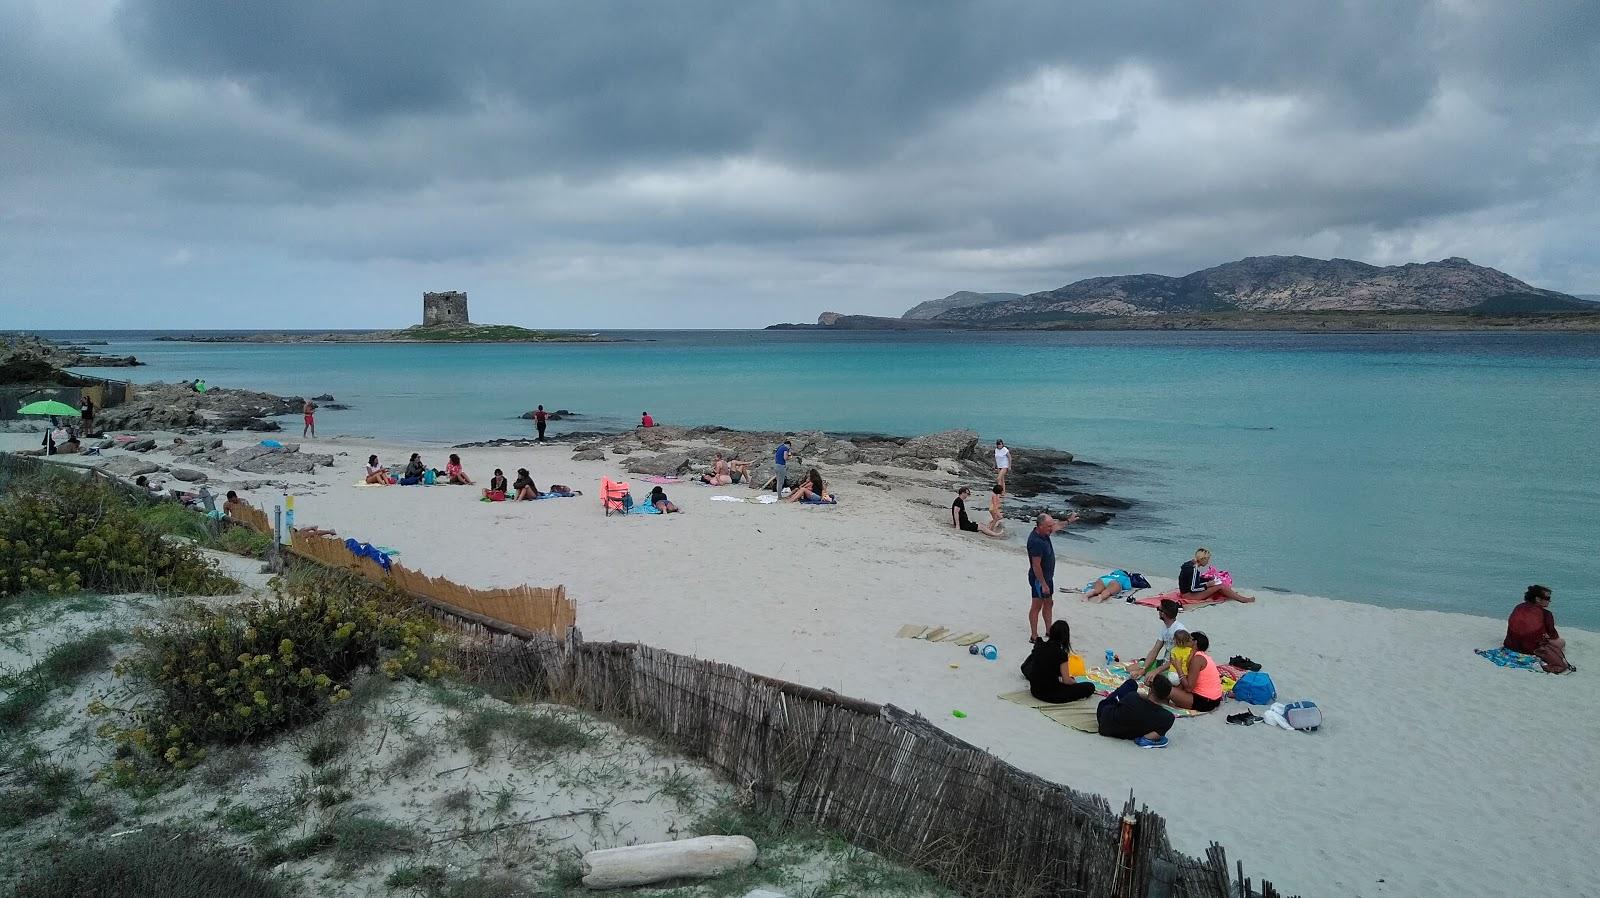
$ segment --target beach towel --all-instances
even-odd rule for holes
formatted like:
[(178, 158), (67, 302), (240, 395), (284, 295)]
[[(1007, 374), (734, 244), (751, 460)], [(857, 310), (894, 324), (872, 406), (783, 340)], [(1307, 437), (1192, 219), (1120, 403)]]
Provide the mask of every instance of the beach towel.
[(658, 508), (651, 504), (645, 503), (635, 503), (626, 513), (632, 515), (659, 515), (663, 513)]
[(1063, 704), (1048, 704), (1033, 697), (1028, 690), (998, 695), (1000, 699), (1029, 708), (1036, 708), (1047, 718), (1059, 724), (1087, 733), (1098, 733), (1097, 702), (1091, 698)]
[(536, 499), (570, 498), (579, 494), (570, 492), (565, 493), (547, 492), (536, 494)]
[(684, 482), (682, 478), (657, 475), (650, 475), (643, 478), (644, 481), (654, 484), (675, 484)]
[(1503, 647), (1485, 649), (1475, 649), (1474, 653), (1497, 666), (1518, 669), (1542, 671), (1542, 663), (1540, 658), (1535, 655), (1517, 652)]
[(347, 538), (344, 542), (346, 548), (358, 557), (364, 557), (369, 558), (378, 563), (383, 570), (387, 572), (391, 570), (391, 561), (388, 554), (368, 543), (360, 542), (352, 538)]
[(1151, 607), (1158, 607), (1163, 600), (1169, 600), (1177, 601), (1182, 607), (1199, 607), (1220, 604), (1229, 600), (1222, 598), (1214, 598), (1210, 600), (1200, 601), (1182, 594), (1176, 590), (1155, 595), (1141, 597), (1134, 600), (1133, 604)]
[(813, 505), (836, 505), (838, 502), (838, 497), (836, 496), (829, 500), (825, 500), (815, 496), (799, 500), (800, 504)]
[[(1106, 697), (1131, 676), (1125, 667), (1119, 664), (1110, 668), (1102, 667), (1091, 668), (1084, 676), (1077, 677), (1078, 682), (1088, 682), (1095, 684), (1097, 697)], [(1204, 712), (1198, 712), (1191, 709), (1181, 709), (1163, 705), (1178, 718), (1201, 716)]]
[(772, 504), (779, 501), (778, 497), (769, 494), (767, 495), (752, 497), (739, 497), (727, 495), (715, 495), (710, 497), (711, 501), (734, 502), (743, 502), (757, 504)]

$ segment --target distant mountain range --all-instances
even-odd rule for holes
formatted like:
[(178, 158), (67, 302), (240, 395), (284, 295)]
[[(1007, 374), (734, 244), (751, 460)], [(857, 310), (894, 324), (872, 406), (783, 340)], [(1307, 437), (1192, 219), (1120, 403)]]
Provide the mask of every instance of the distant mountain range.
[(1122, 320), (1129, 326), (1163, 326), (1156, 319), (1194, 319), (1199, 316), (1263, 320), (1279, 314), (1369, 313), (1427, 313), (1439, 315), (1513, 316), (1537, 313), (1600, 312), (1600, 305), (1568, 294), (1537, 288), (1502, 272), (1454, 256), (1440, 261), (1381, 267), (1346, 259), (1321, 260), (1299, 256), (1249, 257), (1178, 277), (1143, 274), (1084, 279), (1053, 290), (1023, 295), (962, 291), (912, 307), (899, 320), (823, 313), (818, 326), (894, 328), (961, 327), (1042, 328), (1072, 326), (1074, 322)]

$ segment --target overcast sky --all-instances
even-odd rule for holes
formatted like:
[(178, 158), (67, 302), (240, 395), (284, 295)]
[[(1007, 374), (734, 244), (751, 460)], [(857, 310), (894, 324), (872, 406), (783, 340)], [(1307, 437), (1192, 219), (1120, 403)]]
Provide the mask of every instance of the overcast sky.
[(1089, 276), (1136, 272), (1178, 274), (1247, 255), (1289, 253), (1393, 263), (1461, 255), (1554, 290), (1600, 293), (1600, 2), (1580, 0), (1313, 3), (805, 2), (419, 2), (363, 0), (0, 0), (0, 327), (389, 327), (415, 323), (423, 290), (468, 290), (475, 320), (557, 327), (743, 327), (812, 319), (824, 309), (889, 315), (956, 290), (1035, 292)]

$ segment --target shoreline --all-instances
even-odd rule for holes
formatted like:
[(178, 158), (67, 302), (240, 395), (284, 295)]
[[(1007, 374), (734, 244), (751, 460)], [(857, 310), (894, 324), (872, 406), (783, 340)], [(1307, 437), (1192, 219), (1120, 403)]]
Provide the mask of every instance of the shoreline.
[[(1494, 732), (1499, 721), (1515, 720), (1517, 733), (1559, 732), (1583, 746), (1600, 737), (1600, 721), (1570, 714), (1585, 685), (1578, 678), (1495, 668), (1470, 650), (1499, 644), (1504, 621), (1465, 613), (1387, 608), (1335, 598), (1261, 592), (1256, 603), (1186, 610), (1184, 620), (1212, 635), (1214, 656), (1246, 655), (1265, 665), (1284, 700), (1314, 699), (1328, 715), (1323, 731), (1309, 735), (1225, 724), (1237, 702), (1205, 717), (1177, 721), (1171, 748), (1157, 753), (1066, 728), (995, 696), (1024, 687), (1015, 665), (1026, 655), (1024, 526), (1002, 541), (955, 531), (948, 523), (948, 493), (914, 484), (884, 492), (851, 483), (859, 464), (830, 475), (840, 486), (841, 504), (823, 507), (711, 501), (711, 495), (754, 496), (745, 490), (667, 484), (685, 515), (605, 517), (595, 494), (599, 476), (619, 472), (621, 456), (574, 461), (572, 444), (458, 450), (469, 473), (483, 482), (492, 467), (529, 467), (538, 483), (562, 482), (583, 490), (583, 497), (526, 503), (482, 503), (471, 487), (355, 487), (368, 453), (396, 462), (417, 448), (405, 443), (339, 437), (304, 441), (302, 452), (326, 455), (333, 465), (280, 476), (246, 494), (267, 510), (294, 494), (297, 524), (331, 527), (342, 536), (395, 547), (406, 566), (472, 586), (566, 585), (587, 639), (639, 642), (922, 713), (930, 722), (1050, 780), (1118, 799), (1130, 789), (1167, 819), (1175, 847), (1198, 854), (1213, 837), (1255, 864), (1270, 856), (1273, 880), (1289, 894), (1472, 894), (1501, 871), (1542, 859), (1528, 891), (1582, 891), (1590, 865), (1587, 849), (1544, 839), (1539, 809), (1554, 801), (1578, 829), (1600, 823), (1585, 751), (1526, 752), (1529, 742)], [(1156, 627), (1154, 610), (1117, 601), (1095, 605), (1067, 592), (1056, 605), (1089, 663), (1106, 647), (1133, 658), (1150, 646)], [(1001, 654), (993, 664), (950, 646), (894, 637), (907, 623), (987, 632)], [(1075, 587), (1103, 572), (1059, 540), (1058, 584)], [(1600, 634), (1567, 626), (1568, 650), (1580, 666), (1600, 648)], [(1417, 834), (1434, 832), (1445, 818), (1464, 836), (1418, 853)], [(195, 465), (211, 474), (214, 492), (241, 475)], [(169, 465), (169, 434), (156, 452), (134, 458)], [(220, 434), (230, 449), (260, 434)], [(0, 446), (28, 445), (23, 435), (0, 435)], [(1171, 577), (1150, 576), (1157, 591), (1172, 587)], [(647, 482), (627, 474), (639, 496)], [(1501, 810), (1478, 814), (1486, 800)]]

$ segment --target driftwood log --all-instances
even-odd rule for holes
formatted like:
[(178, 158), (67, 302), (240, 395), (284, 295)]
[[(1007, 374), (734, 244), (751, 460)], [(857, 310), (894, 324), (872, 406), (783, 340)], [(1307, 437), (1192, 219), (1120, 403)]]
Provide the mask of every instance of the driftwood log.
[(589, 888), (600, 889), (631, 887), (676, 878), (704, 878), (752, 865), (757, 857), (757, 847), (751, 839), (743, 836), (704, 836), (683, 840), (597, 850), (586, 853), (582, 860), (583, 884)]

